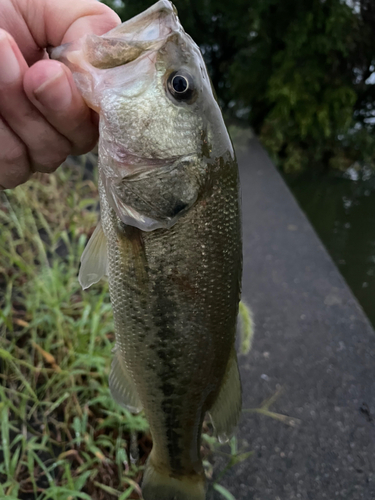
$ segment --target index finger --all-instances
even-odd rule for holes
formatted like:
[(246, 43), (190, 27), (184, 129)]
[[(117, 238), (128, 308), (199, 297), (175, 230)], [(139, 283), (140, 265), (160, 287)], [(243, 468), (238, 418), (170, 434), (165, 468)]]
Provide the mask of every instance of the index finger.
[(56, 46), (75, 40), (88, 33), (93, 33), (100, 35), (108, 31), (118, 25), (121, 21), (117, 14), (107, 6), (95, 0), (66, 0), (62, 2), (61, 0), (34, 0), (32, 9), (28, 8), (30, 2), (19, 2), (19, 7), (31, 33), (35, 41), (40, 48), (45, 48), (49, 45)]

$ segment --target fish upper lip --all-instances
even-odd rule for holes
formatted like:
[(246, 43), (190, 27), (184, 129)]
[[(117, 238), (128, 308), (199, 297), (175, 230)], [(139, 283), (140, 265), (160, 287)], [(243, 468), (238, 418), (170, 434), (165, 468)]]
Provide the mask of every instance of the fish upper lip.
[[(137, 51), (139, 54), (152, 50), (158, 51), (171, 35), (185, 32), (178, 18), (177, 11), (173, 4), (168, 0), (160, 0), (145, 11), (117, 26), (103, 35), (94, 38), (101, 38), (111, 44), (119, 43), (124, 45), (120, 50), (124, 55), (125, 60), (128, 52), (131, 60), (138, 58)], [(99, 68), (101, 54), (98, 54), (99, 60)], [(90, 34), (87, 40), (90, 43)], [(93, 66), (96, 67), (95, 60)]]
[(158, 38), (164, 38), (169, 32), (183, 29), (180, 23), (177, 15), (177, 11), (173, 4), (168, 0), (160, 0), (145, 11), (130, 19), (118, 27), (114, 28), (106, 34), (112, 36), (122, 36), (130, 40), (138, 39), (139, 40), (154, 40)]

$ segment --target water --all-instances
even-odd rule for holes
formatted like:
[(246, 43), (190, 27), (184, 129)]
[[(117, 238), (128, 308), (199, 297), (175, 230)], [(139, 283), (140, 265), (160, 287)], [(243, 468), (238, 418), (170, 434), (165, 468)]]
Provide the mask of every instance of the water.
[(375, 328), (375, 172), (367, 168), (358, 169), (352, 168), (344, 174), (333, 172), (322, 174), (310, 172), (298, 175), (284, 175), (285, 179), (301, 207), (304, 211), (355, 295)]

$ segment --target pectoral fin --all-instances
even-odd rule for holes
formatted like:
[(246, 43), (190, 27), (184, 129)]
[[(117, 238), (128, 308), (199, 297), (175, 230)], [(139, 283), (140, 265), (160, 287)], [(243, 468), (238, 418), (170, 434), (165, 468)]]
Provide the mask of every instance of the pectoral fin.
[(93, 284), (98, 282), (102, 277), (107, 275), (107, 267), (108, 263), (107, 252), (107, 243), (102, 228), (100, 220), (86, 247), (81, 257), (81, 265), (78, 279), (83, 289), (87, 289)]
[(112, 362), (111, 371), (109, 377), (109, 385), (112, 396), (119, 405), (134, 413), (138, 413), (143, 409), (137, 393), (135, 385), (128, 372), (120, 351), (117, 348)]
[(209, 411), (214, 430), (220, 442), (225, 442), (230, 438), (238, 422), (241, 411), (242, 399), (241, 385), (238, 366), (237, 355), (233, 346), (229, 359), (226, 372), (218, 395), (212, 407)]

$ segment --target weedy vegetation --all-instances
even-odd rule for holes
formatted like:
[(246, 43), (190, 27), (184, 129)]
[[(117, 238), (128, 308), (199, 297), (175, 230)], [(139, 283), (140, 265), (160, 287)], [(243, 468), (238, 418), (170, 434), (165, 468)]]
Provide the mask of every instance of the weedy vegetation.
[[(93, 155), (70, 160), (53, 175), (40, 175), (14, 190), (0, 193), (0, 498), (27, 500), (84, 500), (141, 499), (140, 483), (144, 465), (152, 445), (146, 420), (142, 414), (135, 416), (118, 406), (111, 397), (108, 386), (108, 376), (114, 339), (112, 316), (107, 285), (104, 281), (83, 293), (77, 279), (79, 260), (87, 240), (97, 223), (97, 189), (92, 167), (96, 160)], [(205, 466), (213, 488), (225, 498), (233, 500), (233, 496), (217, 482), (228, 469), (249, 457), (252, 453), (239, 451), (236, 439), (231, 440), (229, 453), (224, 453), (206, 424), (202, 447)], [(227, 465), (216, 479), (212, 461), (213, 451), (226, 459)], [(245, 337), (247, 347), (252, 341), (248, 331)]]

